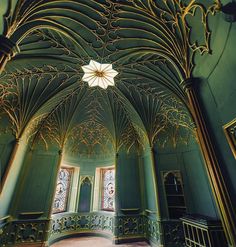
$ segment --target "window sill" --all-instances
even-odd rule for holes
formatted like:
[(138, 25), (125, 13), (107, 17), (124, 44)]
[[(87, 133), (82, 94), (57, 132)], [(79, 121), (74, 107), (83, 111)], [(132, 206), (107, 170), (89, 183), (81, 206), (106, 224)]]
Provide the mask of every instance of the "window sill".
[(98, 211), (92, 211), (91, 213), (105, 214), (108, 215), (113, 215), (116, 213), (114, 211), (110, 211), (100, 210)]

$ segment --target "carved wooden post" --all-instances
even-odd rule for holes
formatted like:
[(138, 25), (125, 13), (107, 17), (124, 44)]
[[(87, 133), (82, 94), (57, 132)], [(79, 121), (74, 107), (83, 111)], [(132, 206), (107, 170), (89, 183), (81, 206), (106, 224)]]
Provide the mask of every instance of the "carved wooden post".
[(2, 73), (8, 61), (13, 57), (19, 52), (19, 48), (18, 48), (17, 44), (16, 44), (9, 39), (2, 35), (0, 35), (0, 74)]
[(202, 153), (205, 160), (205, 167), (207, 171), (212, 191), (214, 195), (220, 214), (225, 233), (230, 246), (236, 246), (236, 218), (235, 211), (232, 204), (223, 176), (221, 172), (221, 168), (218, 162), (216, 155), (206, 124), (200, 105), (199, 101), (194, 85), (195, 80), (197, 79), (191, 78), (181, 82), (187, 94), (190, 106), (190, 109), (194, 119), (197, 129), (197, 134)]

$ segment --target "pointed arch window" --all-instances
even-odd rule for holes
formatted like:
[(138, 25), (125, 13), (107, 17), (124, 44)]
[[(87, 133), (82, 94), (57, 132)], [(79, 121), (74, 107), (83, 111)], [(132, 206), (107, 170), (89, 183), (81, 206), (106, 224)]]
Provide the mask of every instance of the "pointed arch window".
[(115, 169), (113, 168), (105, 168), (101, 169), (101, 180), (102, 184), (101, 203), (101, 209), (103, 210), (110, 211), (114, 211), (115, 203)]

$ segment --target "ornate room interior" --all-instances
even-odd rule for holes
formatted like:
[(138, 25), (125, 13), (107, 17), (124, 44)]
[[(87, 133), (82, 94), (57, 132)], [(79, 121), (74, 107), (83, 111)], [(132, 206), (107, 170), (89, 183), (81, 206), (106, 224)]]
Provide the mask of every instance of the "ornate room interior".
[(235, 50), (236, 38), (236, 2), (227, 0), (11, 0), (0, 0), (0, 154), (0, 246), (50, 246), (64, 239), (93, 236), (107, 238), (114, 244), (121, 244), (145, 241), (151, 246), (174, 247), (192, 246), (207, 247), (236, 247), (236, 163), (236, 85), (235, 80), (236, 58)]

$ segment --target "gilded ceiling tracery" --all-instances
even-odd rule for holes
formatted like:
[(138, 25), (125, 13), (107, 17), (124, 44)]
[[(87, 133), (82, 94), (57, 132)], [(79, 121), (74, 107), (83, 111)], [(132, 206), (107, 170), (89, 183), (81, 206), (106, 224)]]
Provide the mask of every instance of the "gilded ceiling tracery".
[[(16, 138), (20, 138), (26, 132), (34, 141), (40, 139), (48, 145), (49, 141), (54, 141), (61, 148), (66, 147), (78, 153), (93, 154), (102, 150), (103, 153), (117, 152), (124, 146), (128, 149), (140, 149), (148, 145), (152, 147), (158, 140), (162, 144), (171, 139), (176, 146), (177, 140), (186, 142), (190, 135), (194, 134), (194, 128), (188, 108), (188, 102), (182, 82), (191, 77), (194, 66), (194, 56), (196, 52), (203, 54), (210, 52), (209, 41), (211, 35), (207, 21), (220, 7), (220, 1), (202, 1), (162, 0), (158, 1), (150, 0), (98, 0), (71, 0), (67, 1), (59, 0), (17, 0), (6, 2), (7, 10), (3, 21), (4, 27), (3, 35), (16, 44), (15, 56), (8, 64), (0, 79), (0, 96), (2, 108), (9, 118)], [(97, 87), (91, 88), (82, 80), (84, 73), (82, 66), (88, 65), (92, 59), (102, 64), (109, 63), (119, 73), (115, 78), (115, 87), (109, 87), (105, 90)], [(164, 140), (159, 135), (165, 136)]]

